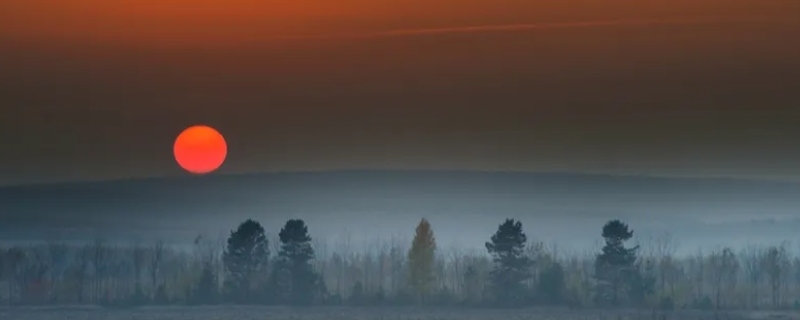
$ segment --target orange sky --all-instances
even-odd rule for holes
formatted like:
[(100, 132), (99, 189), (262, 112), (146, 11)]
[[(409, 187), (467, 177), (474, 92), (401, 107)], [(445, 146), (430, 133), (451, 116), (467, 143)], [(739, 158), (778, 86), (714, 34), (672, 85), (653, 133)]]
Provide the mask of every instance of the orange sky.
[[(741, 174), (800, 175), (796, 114), (800, 68), (800, 14), (800, 0), (787, 0), (165, 0), (0, 0), (0, 115), (0, 183), (166, 175), (177, 173), (170, 149), (176, 134), (185, 127), (202, 122), (218, 128), (229, 141), (231, 154), (221, 172), (353, 168), (445, 168), (519, 170), (567, 170)], [(631, 21), (721, 20), (725, 23), (642, 24)], [(334, 36), (343, 33), (379, 36), (351, 41)], [(522, 25), (581, 26), (521, 31)], [(431, 36), (428, 30), (439, 28), (459, 31), (445, 36)], [(740, 18), (756, 18), (757, 23), (731, 22)], [(295, 36), (306, 39), (266, 41)]]
[(262, 40), (266, 37), (320, 34), (335, 32), (369, 32), (394, 29), (575, 21), (700, 16), (775, 16), (791, 17), (789, 8), (800, 8), (797, 1), (781, 0), (660, 0), (650, 1), (628, 0), (494, 0), (471, 1), (443, 0), (434, 1), (418, 0), (121, 0), (0, 0), (0, 36), (25, 41), (88, 41), (133, 43), (196, 44), (211, 45), (237, 42), (244, 40)]

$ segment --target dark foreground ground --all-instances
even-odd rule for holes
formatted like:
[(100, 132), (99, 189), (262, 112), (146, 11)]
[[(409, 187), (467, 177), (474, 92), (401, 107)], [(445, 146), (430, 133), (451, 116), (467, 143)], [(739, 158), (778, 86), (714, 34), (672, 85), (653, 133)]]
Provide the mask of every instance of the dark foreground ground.
[(222, 307), (151, 307), (124, 309), (110, 309), (82, 307), (32, 308), (0, 308), (0, 319), (7, 320), (132, 320), (136, 319), (161, 320), (318, 320), (326, 319), (337, 320), (468, 320), (527, 320), (633, 320), (637, 319), (666, 320), (699, 320), (703, 319), (736, 320), (800, 319), (800, 313), (776, 312), (730, 312), (717, 314), (707, 311), (680, 311), (668, 313), (654, 313), (649, 311), (544, 309), (544, 308), (516, 310), (459, 309), (369, 308), (316, 307), (304, 309), (273, 307), (220, 306)]

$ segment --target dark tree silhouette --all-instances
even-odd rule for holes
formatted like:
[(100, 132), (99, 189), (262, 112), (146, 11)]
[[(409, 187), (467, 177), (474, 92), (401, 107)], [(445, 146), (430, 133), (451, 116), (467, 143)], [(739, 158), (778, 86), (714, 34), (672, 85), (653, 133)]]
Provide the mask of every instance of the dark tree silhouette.
[(602, 252), (596, 256), (595, 265), (595, 276), (598, 281), (597, 294), (596, 298), (598, 303), (615, 306), (619, 305), (620, 298), (625, 292), (630, 293), (631, 289), (631, 280), (635, 273), (636, 254), (638, 250), (638, 246), (631, 248), (625, 248), (624, 243), (633, 237), (633, 230), (629, 230), (628, 225), (618, 220), (611, 220), (605, 224), (602, 230), (602, 236), (605, 240), (605, 245), (602, 249)]
[(436, 244), (432, 229), (430, 224), (424, 217), (417, 226), (413, 241), (408, 253), (408, 262), (410, 286), (414, 289), (417, 299), (417, 303), (420, 304), (430, 295), (432, 286), (435, 279), (434, 271)]
[(529, 269), (531, 265), (530, 259), (523, 254), (526, 245), (527, 237), (523, 231), (521, 222), (510, 219), (506, 219), (504, 223), (499, 226), (495, 234), (491, 237), (491, 241), (485, 244), (487, 250), (492, 256), (495, 266), (491, 273), (491, 286), (498, 303), (515, 305), (521, 303), (525, 296), (526, 289), (523, 282), (530, 277), (530, 273)]
[(273, 285), (277, 290), (279, 302), (304, 305), (311, 304), (323, 291), (322, 282), (320, 276), (316, 274), (310, 262), (316, 257), (311, 243), (311, 239), (304, 221), (299, 219), (293, 219), (287, 221), (279, 234), (281, 245), (273, 275)]
[(244, 222), (234, 231), (232, 231), (227, 241), (227, 246), (223, 254), (223, 263), (225, 271), (225, 289), (228, 296), (235, 302), (243, 302), (252, 300), (254, 291), (254, 283), (256, 278), (259, 273), (264, 273), (266, 269), (269, 257), (268, 241), (265, 234), (264, 228), (256, 221), (249, 219)]

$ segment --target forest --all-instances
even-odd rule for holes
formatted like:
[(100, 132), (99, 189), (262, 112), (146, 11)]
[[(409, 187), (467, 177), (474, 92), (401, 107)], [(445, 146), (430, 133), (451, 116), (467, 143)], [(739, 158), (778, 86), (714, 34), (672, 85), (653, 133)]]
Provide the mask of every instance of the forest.
[(800, 256), (793, 253), (788, 242), (777, 246), (749, 246), (739, 249), (725, 248), (683, 256), (675, 255), (677, 242), (667, 234), (652, 238), (647, 243), (633, 242), (634, 228), (618, 219), (597, 227), (604, 244), (597, 252), (574, 253), (528, 238), (520, 221), (506, 219), (499, 224), (495, 233), (487, 237), (484, 251), (449, 250), (437, 247), (434, 227), (424, 218), (414, 230), (409, 230), (410, 240), (391, 238), (354, 244), (347, 235), (336, 241), (314, 240), (304, 220), (294, 219), (286, 222), (273, 239), (259, 222), (249, 219), (234, 228), (226, 238), (214, 238), (199, 234), (190, 248), (171, 246), (157, 240), (120, 244), (97, 239), (93, 243), (69, 244), (50, 241), (21, 245), (5, 244), (0, 250), (0, 303), (11, 306), (28, 305), (90, 305), (113, 306), (240, 304), (253, 305), (440, 306), (511, 308), (537, 306), (557, 306), (575, 308), (625, 308), (663, 310), (701, 309), (706, 310), (779, 310), (800, 309)]

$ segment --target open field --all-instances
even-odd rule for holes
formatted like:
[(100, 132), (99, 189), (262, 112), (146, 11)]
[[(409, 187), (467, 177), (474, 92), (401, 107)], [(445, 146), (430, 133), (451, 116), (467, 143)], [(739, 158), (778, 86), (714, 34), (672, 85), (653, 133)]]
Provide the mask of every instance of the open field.
[(800, 313), (778, 312), (731, 312), (716, 314), (710, 311), (680, 311), (669, 313), (654, 313), (647, 311), (547, 309), (543, 308), (514, 310), (471, 309), (443, 308), (433, 309), (399, 308), (356, 308), (334, 307), (316, 307), (301, 309), (293, 308), (271, 307), (219, 306), (221, 307), (150, 307), (123, 309), (111, 309), (84, 307), (20, 308), (0, 308), (0, 319), (29, 320), (146, 320), (274, 320), (285, 319), (300, 320), (313, 319), (350, 320), (476, 320), (480, 319), (515, 320), (535, 319), (540, 320), (595, 320), (676, 319), (687, 320), (718, 319), (735, 320), (800, 319)]

